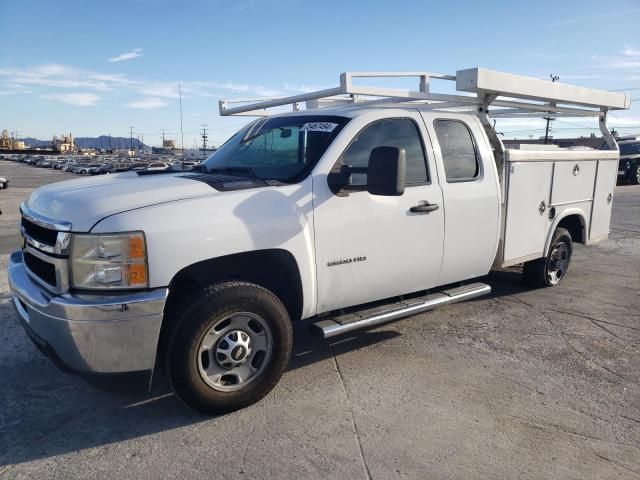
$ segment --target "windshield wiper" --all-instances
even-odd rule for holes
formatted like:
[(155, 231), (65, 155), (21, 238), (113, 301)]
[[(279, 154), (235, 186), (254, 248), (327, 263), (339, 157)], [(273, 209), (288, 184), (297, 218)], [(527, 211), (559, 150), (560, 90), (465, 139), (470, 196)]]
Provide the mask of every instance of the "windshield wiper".
[(259, 178), (253, 169), (249, 167), (231, 166), (226, 167), (214, 167), (205, 171), (208, 173), (229, 173), (244, 174), (249, 176), (253, 178)]

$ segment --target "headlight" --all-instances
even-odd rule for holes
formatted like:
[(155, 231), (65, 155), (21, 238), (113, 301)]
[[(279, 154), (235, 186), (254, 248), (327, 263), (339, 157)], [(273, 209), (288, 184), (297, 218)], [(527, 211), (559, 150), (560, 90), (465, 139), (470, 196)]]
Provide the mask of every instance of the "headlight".
[(74, 234), (71, 243), (71, 283), (73, 287), (85, 289), (121, 289), (148, 288), (148, 270), (145, 238), (143, 232), (134, 232), (119, 234)]

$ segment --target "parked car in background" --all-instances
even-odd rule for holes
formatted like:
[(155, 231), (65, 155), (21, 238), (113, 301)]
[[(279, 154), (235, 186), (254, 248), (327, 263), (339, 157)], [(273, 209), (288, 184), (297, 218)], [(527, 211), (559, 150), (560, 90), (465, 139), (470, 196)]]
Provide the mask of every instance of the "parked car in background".
[(9, 180), (4, 177), (0, 177), (0, 189), (4, 189), (8, 188)]
[(107, 163), (98, 169), (98, 174), (110, 174), (124, 172), (131, 170), (131, 164), (127, 163), (119, 163), (115, 162), (113, 163)]
[(77, 165), (71, 169), (71, 172), (77, 174), (88, 174), (92, 173), (93, 170), (96, 170), (102, 166), (102, 164), (79, 164)]
[(46, 159), (47, 158), (43, 158), (39, 160), (34, 164), (38, 167), (45, 168), (51, 168), (51, 164), (50, 160)]
[(155, 162), (148, 164), (144, 170), (149, 171), (153, 171), (166, 170), (170, 168), (170, 166), (168, 163), (160, 162)]
[(190, 161), (186, 161), (184, 162), (177, 162), (171, 165), (171, 169), (178, 171), (190, 171), (200, 164), (199, 162)]
[(636, 138), (620, 140), (618, 144), (620, 151), (620, 157), (618, 171), (618, 180), (630, 182), (637, 185), (640, 184), (640, 138), (636, 137)]
[(133, 163), (130, 169), (130, 170), (135, 171), (139, 171), (144, 170), (148, 167), (148, 163), (137, 162), (139, 163)]
[(86, 166), (86, 173), (89, 174), (93, 175), (98, 174), (100, 168), (102, 168), (104, 164), (99, 164), (96, 163)]
[(78, 166), (78, 164), (77, 163), (72, 161), (67, 161), (61, 168), (61, 170), (65, 172), (71, 172), (74, 167)]

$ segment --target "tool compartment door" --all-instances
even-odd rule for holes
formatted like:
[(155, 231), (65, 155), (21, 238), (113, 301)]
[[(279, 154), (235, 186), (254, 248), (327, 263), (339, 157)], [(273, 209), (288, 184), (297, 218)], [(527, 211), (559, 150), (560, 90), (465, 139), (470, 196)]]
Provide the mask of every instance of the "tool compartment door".
[(593, 192), (597, 161), (559, 161), (554, 163), (553, 178), (553, 184), (551, 198), (551, 205), (554, 206), (591, 200)]
[(589, 238), (590, 241), (595, 241), (603, 239), (607, 237), (609, 233), (612, 209), (613, 197), (614, 190), (617, 177), (618, 160), (599, 160), (597, 164), (597, 175), (595, 185), (592, 208), (592, 216), (590, 225)]
[(551, 187), (553, 168), (553, 162), (511, 162), (507, 165), (508, 185), (503, 252), (503, 262), (512, 262), (521, 258), (522, 261), (543, 256), (548, 222), (548, 216), (547, 212)]

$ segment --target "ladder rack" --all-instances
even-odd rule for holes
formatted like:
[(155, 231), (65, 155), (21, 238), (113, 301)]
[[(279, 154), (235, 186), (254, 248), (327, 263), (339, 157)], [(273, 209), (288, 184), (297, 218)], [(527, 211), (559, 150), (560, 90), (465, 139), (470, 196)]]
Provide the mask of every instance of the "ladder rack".
[[(429, 72), (345, 72), (340, 75), (340, 83), (338, 87), (279, 98), (220, 100), (219, 105), (220, 116), (240, 115), (255, 116), (266, 116), (269, 108), (291, 106), (293, 111), (300, 111), (304, 101), (307, 110), (349, 104), (360, 104), (364, 106), (383, 103), (419, 103), (426, 109), (475, 112), (494, 117), (505, 118), (599, 116), (604, 119), (607, 111), (630, 108), (630, 95), (576, 86), (480, 68), (458, 70), (454, 76)], [(354, 78), (396, 78), (413, 77), (418, 79), (418, 90), (373, 87), (354, 84)], [(430, 88), (431, 79), (453, 81), (459, 94), (435, 93)]]

